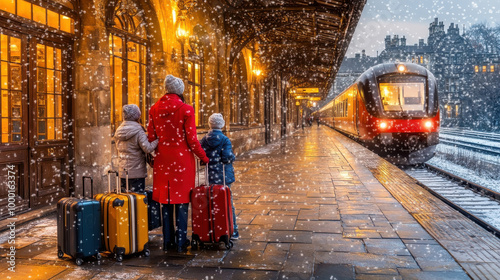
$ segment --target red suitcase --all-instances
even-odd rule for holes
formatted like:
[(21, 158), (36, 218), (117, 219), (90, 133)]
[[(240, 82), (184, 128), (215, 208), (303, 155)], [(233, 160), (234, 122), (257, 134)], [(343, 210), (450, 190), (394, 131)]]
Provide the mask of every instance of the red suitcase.
[(196, 250), (206, 243), (216, 243), (223, 242), (226, 249), (231, 249), (233, 246), (231, 239), (233, 232), (233, 217), (231, 201), (231, 193), (230, 188), (224, 185), (210, 185), (207, 183), (208, 179), (208, 165), (205, 168), (205, 184), (194, 188), (191, 193), (192, 213), (192, 249)]

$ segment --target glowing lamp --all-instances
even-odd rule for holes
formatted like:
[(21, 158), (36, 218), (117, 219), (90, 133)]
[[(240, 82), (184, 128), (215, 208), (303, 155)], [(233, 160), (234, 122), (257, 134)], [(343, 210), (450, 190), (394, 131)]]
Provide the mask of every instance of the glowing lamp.
[(405, 65), (403, 65), (401, 64), (397, 66), (398, 71), (401, 72), (405, 72), (406, 70), (406, 69)]
[(425, 123), (425, 127), (428, 128), (432, 128), (433, 125), (431, 121), (426, 121)]
[(255, 69), (254, 68), (253, 72), (256, 76), (260, 76), (262, 72), (261, 70)]
[(380, 124), (379, 122), (379, 127), (382, 129), (386, 129), (388, 125), (387, 124), (386, 122), (381, 122)]
[(185, 11), (181, 9), (180, 14), (177, 19), (177, 28), (175, 34), (177, 39), (182, 41), (186, 40), (189, 36), (189, 34), (188, 30), (186, 26)]

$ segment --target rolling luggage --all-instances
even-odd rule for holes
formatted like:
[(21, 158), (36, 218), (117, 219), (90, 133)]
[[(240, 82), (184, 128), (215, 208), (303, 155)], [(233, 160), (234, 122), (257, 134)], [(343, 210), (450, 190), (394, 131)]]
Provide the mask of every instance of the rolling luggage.
[(161, 211), (161, 204), (157, 202), (152, 199), (152, 190), (146, 190), (146, 194), (148, 201), (148, 230), (150, 231), (160, 227), (162, 226), (161, 219), (162, 214)]
[(61, 258), (66, 254), (75, 259), (77, 265), (81, 265), (84, 258), (95, 256), (98, 260), (102, 257), (99, 253), (101, 243), (101, 210), (99, 201), (89, 198), (85, 198), (85, 179), (90, 179), (91, 183), (91, 195), (93, 191), (93, 181), (91, 177), (83, 176), (83, 198), (68, 197), (60, 199), (57, 204), (57, 223), (58, 257)]
[[(108, 193), (95, 195), (95, 199), (99, 201), (101, 205), (103, 240), (103, 248), (107, 251), (114, 253), (117, 261), (122, 261), (124, 255), (128, 255), (140, 252), (149, 257), (150, 252), (148, 246), (149, 237), (148, 230), (147, 197), (143, 194), (128, 192), (128, 171), (126, 179), (126, 188), (127, 192), (123, 193), (120, 192), (119, 174), (115, 171), (108, 171)], [(116, 173), (116, 193), (111, 193), (111, 173)]]
[(225, 173), (224, 176), (224, 185), (208, 185), (208, 165), (205, 166), (205, 184), (194, 188), (191, 193), (192, 221), (192, 249), (195, 250), (207, 243), (216, 243), (223, 242), (226, 249), (231, 249), (233, 246), (231, 239), (233, 232), (233, 216), (231, 204), (231, 191), (225, 184)]

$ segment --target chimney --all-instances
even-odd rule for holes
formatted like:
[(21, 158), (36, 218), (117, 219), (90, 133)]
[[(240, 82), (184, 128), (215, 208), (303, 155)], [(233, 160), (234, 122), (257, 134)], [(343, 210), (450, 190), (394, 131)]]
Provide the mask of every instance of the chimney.
[(402, 36), (401, 41), (401, 46), (405, 47), (406, 45), (406, 40), (405, 36)]
[(360, 59), (360, 54), (358, 53), (356, 53), (355, 56), (356, 59)]
[(363, 48), (362, 53), (362, 57), (363, 59), (366, 58), (365, 50)]
[(390, 48), (391, 36), (389, 35), (387, 35), (385, 39), (385, 47), (386, 49)]
[(424, 39), (419, 39), (419, 48), (425, 47), (424, 46)]

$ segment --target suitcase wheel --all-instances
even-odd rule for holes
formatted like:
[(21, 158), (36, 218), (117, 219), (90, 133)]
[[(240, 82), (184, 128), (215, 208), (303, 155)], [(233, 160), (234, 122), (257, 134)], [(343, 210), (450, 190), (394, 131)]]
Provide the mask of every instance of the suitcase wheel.
[(203, 246), (203, 245), (198, 235), (194, 234), (192, 236), (191, 249), (193, 250), (197, 250)]
[(58, 258), (63, 258), (64, 257), (64, 253), (60, 250), (58, 250)]
[(149, 249), (145, 249), (143, 253), (143, 254), (145, 257), (149, 257), (150, 255), (150, 250)]
[(83, 264), (83, 259), (79, 258), (76, 259), (76, 263), (79, 267), (80, 266)]
[(123, 261), (123, 255), (119, 254), (118, 254), (115, 256), (116, 260), (116, 261), (121, 262)]
[(230, 239), (229, 242), (225, 242), (225, 248), (228, 250), (232, 249), (232, 248), (234, 244)]
[(99, 260), (101, 260), (102, 259), (102, 255), (99, 253), (96, 254), (96, 259)]
[(198, 250), (199, 248), (199, 242), (197, 240), (193, 239), (191, 243), (191, 249), (194, 250)]

